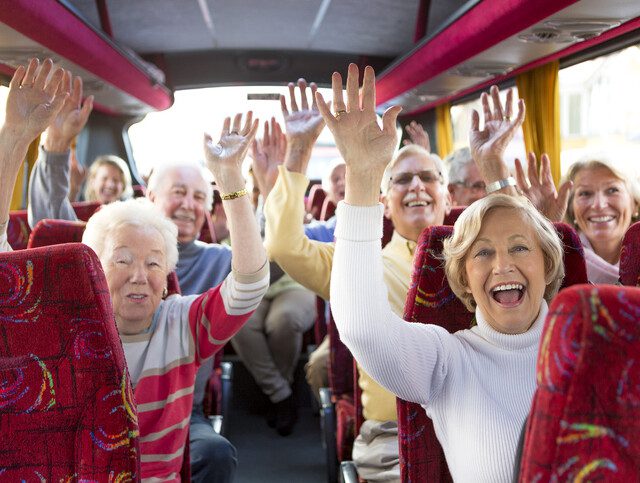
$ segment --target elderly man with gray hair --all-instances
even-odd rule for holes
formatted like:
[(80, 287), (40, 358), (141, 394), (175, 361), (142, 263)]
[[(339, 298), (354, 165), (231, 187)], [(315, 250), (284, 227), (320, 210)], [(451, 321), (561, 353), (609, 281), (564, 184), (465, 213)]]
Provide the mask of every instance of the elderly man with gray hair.
[(465, 147), (455, 151), (446, 158), (445, 161), (449, 167), (449, 181), (448, 188), (454, 206), (467, 206), (476, 201), (482, 198), (486, 195), (485, 183), (482, 178), (475, 164), (470, 152), (469, 148)]

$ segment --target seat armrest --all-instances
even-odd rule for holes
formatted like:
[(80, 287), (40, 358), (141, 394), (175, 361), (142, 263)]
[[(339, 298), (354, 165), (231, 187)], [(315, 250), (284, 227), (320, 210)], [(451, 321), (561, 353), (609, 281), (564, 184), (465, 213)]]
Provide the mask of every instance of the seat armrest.
[(340, 468), (340, 483), (359, 483), (358, 474), (355, 465), (353, 461), (342, 461)]

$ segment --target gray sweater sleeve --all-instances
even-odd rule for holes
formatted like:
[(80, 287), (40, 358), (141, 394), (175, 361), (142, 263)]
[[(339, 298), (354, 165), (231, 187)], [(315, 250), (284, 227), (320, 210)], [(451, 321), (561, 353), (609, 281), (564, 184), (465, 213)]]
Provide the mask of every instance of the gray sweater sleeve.
[(62, 153), (49, 153), (41, 148), (39, 157), (32, 171), (29, 183), (28, 198), (28, 220), (29, 224), (32, 230), (41, 219), (59, 219), (76, 221), (77, 217), (68, 198), (69, 186), (69, 151)]

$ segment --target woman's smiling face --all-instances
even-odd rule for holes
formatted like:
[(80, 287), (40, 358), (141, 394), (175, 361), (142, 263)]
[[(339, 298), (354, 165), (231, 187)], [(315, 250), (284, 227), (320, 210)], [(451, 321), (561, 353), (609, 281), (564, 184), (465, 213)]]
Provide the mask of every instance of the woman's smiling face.
[(465, 269), (467, 280), (467, 291), (471, 293), (479, 309), (492, 328), (502, 333), (513, 334), (526, 332), (537, 318), (547, 284), (545, 280), (545, 259), (536, 234), (519, 211), (511, 208), (494, 208), (485, 215), (480, 232), (465, 257)]
[(574, 178), (574, 191), (572, 206), (576, 225), (593, 245), (599, 242), (621, 242), (624, 235), (631, 223), (632, 215), (636, 209), (634, 200), (629, 191), (625, 182), (617, 177), (605, 166), (581, 169)]

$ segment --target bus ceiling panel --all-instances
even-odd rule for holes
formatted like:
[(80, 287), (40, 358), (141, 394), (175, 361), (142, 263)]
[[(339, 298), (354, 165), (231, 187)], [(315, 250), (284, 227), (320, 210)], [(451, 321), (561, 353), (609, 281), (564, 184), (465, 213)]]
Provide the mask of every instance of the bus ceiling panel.
[(395, 62), (379, 75), (377, 86), (378, 107), (380, 111), (393, 104), (401, 104), (406, 114), (418, 112), (444, 102), (454, 100), (486, 85), (503, 80), (539, 64), (540, 59), (552, 60), (556, 56), (572, 53), (610, 38), (612, 34), (621, 35), (629, 31), (629, 22), (640, 15), (640, 3), (636, 0), (580, 0), (541, 0), (534, 2), (526, 0), (484, 0), (434, 36), (427, 39), (408, 54)]
[(95, 95), (98, 105), (111, 112), (136, 115), (155, 110), (162, 110), (171, 106), (173, 100), (171, 91), (160, 83), (156, 72), (132, 52), (127, 52), (107, 39), (61, 3), (54, 0), (0, 0), (0, 62), (14, 67), (33, 56), (51, 56), (57, 60), (58, 65), (71, 70), (73, 74), (82, 76), (88, 86), (95, 85), (95, 92), (87, 92)]
[[(187, 1), (165, 0), (108, 0), (109, 15), (114, 37), (119, 42), (130, 47), (139, 54), (173, 53), (216, 49), (229, 50), (304, 50), (395, 57), (412, 47), (416, 16), (420, 0), (307, 0), (303, 1), (291, 0), (193, 0)], [(93, 25), (101, 25), (94, 0), (66, 0), (74, 4)]]

